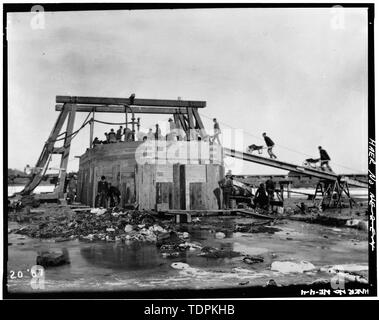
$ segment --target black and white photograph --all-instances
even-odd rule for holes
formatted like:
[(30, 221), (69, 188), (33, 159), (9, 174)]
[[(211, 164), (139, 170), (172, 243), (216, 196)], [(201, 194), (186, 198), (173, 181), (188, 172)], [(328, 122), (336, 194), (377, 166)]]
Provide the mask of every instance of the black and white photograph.
[[(374, 68), (374, 3), (318, 4), (144, 3), (59, 3), (21, 4), (3, 4), (3, 154), (4, 298), (18, 299), (71, 298), (183, 299), (222, 298), (360, 298), (377, 296)], [(231, 314), (233, 305), (221, 309), (198, 306), (180, 310), (147, 305), (140, 315), (165, 314), (174, 318), (177, 314)]]

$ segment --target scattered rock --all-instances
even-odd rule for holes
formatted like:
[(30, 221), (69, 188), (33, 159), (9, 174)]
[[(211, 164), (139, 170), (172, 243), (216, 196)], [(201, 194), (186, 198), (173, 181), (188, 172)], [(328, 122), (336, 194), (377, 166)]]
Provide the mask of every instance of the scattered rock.
[(132, 231), (133, 230), (133, 226), (129, 224), (127, 224), (124, 229), (125, 232), (128, 233)]
[(98, 216), (102, 215), (103, 214), (107, 211), (107, 209), (97, 208), (92, 208), (90, 211), (90, 213), (95, 214)]
[(215, 236), (217, 239), (221, 239), (225, 238), (225, 233), (221, 232), (217, 232), (215, 235)]
[(277, 287), (278, 286), (275, 280), (273, 279), (271, 279), (267, 281), (266, 286), (275, 287)]
[(51, 267), (60, 266), (65, 264), (69, 264), (70, 262), (67, 250), (63, 250), (62, 253), (52, 252), (43, 252), (38, 255), (36, 260), (36, 264), (39, 265), (43, 266), (44, 268)]
[(165, 244), (178, 245), (184, 242), (184, 240), (180, 239), (175, 231), (172, 231), (170, 232), (158, 234), (157, 239), (157, 246), (159, 247)]
[(242, 255), (238, 252), (237, 252), (229, 250), (223, 250), (217, 249), (213, 247), (206, 246), (201, 249), (201, 253), (198, 255), (200, 256), (208, 258), (216, 258), (214, 259), (223, 258), (231, 258), (236, 257)]
[(172, 263), (171, 266), (173, 268), (179, 270), (189, 269), (191, 267), (188, 264), (180, 262), (174, 262), (176, 263)]

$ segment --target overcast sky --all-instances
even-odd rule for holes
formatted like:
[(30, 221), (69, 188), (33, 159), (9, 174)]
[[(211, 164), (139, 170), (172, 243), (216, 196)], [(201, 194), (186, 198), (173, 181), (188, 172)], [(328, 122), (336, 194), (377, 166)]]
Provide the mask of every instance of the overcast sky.
[[(55, 110), (55, 95), (126, 97), (135, 92), (137, 98), (205, 100), (208, 106), (200, 112), (206, 127), (211, 128), (211, 117), (219, 119), (222, 130), (233, 128), (243, 130), (243, 146), (263, 143), (261, 134), (265, 131), (276, 143), (274, 150), (280, 160), (301, 164), (306, 157), (318, 157), (318, 145), (323, 146), (332, 158), (331, 166), (338, 173), (367, 172), (367, 10), (358, 8), (344, 9), (336, 28), (336, 13), (329, 9), (240, 9), (62, 12), (44, 14), (44, 29), (33, 29), (32, 13), (8, 13), (8, 69), (9, 89), (8, 120), (9, 132), (8, 155), (9, 167), (23, 169), (27, 163), (34, 166), (59, 114)], [(78, 170), (78, 160), (73, 156), (83, 154), (89, 143), (89, 128), (85, 128), (73, 141), (68, 170)], [(235, 174), (282, 173), (286, 172), (254, 164), (230, 163), (226, 163)], [(142, 126), (147, 129), (159, 121), (167, 122), (167, 116), (142, 116)], [(97, 119), (123, 121), (125, 116), (98, 114)], [(95, 134), (102, 139), (109, 127), (96, 124)], [(78, 114), (75, 128), (79, 127), (87, 114)]]

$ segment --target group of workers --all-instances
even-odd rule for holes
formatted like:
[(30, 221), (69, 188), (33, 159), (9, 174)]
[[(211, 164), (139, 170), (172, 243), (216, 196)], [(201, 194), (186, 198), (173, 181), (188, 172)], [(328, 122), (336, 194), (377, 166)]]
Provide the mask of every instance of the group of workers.
[(111, 131), (110, 132), (106, 132), (104, 133), (105, 137), (105, 140), (99, 140), (96, 136), (92, 143), (93, 147), (99, 144), (106, 144), (122, 142), (122, 141), (126, 142), (133, 141), (135, 140), (134, 136), (134, 132), (129, 128), (127, 127), (123, 128), (123, 126), (120, 126), (118, 130), (115, 132), (113, 128), (109, 130)]
[(258, 207), (266, 210), (269, 209), (271, 202), (274, 201), (275, 190), (276, 186), (275, 182), (271, 179), (268, 179), (265, 183), (261, 183), (257, 189), (253, 200), (253, 205), (254, 207)]
[[(167, 133), (165, 137), (162, 133), (159, 123), (155, 125), (155, 131), (151, 127), (146, 134), (139, 131), (135, 134), (135, 132), (129, 128), (120, 126), (116, 133), (113, 128), (108, 132), (104, 132), (105, 140), (101, 140), (97, 137), (93, 140), (92, 145), (94, 147), (100, 144), (105, 144), (123, 142), (153, 140), (157, 140), (180, 141), (186, 140), (185, 134), (183, 130), (174, 122), (172, 118), (168, 118), (169, 126), (169, 133)], [(221, 132), (219, 124), (216, 118), (213, 119), (214, 125), (214, 135), (210, 136), (205, 134), (201, 135), (200, 129), (194, 129), (190, 130), (189, 140), (199, 140), (208, 141), (212, 143), (216, 142), (221, 145), (220, 136)]]
[[(257, 207), (264, 209), (269, 209), (270, 205), (274, 200), (276, 187), (276, 183), (272, 179), (268, 179), (265, 183), (261, 183), (257, 189), (253, 198), (252, 199), (252, 204), (254, 208)], [(222, 190), (223, 200), (222, 208), (227, 210), (231, 208), (231, 198), (233, 194), (233, 177), (230, 171), (224, 176), (224, 178), (219, 181), (219, 185)]]
[[(326, 150), (319, 146), (318, 148), (319, 150), (320, 158), (316, 159), (313, 161), (320, 162), (320, 166), (321, 170), (325, 171), (325, 168), (332, 172), (332, 170), (329, 164), (330, 158)], [(267, 148), (267, 152), (271, 159), (277, 159), (277, 157), (273, 152), (273, 148), (275, 144), (271, 138), (266, 135), (265, 131), (262, 135), (266, 144)], [(253, 145), (249, 146), (248, 151), (252, 151), (256, 150), (261, 151), (262, 148), (263, 150), (263, 146), (260, 146)], [(314, 159), (310, 159), (308, 160), (312, 160)]]
[(107, 182), (105, 176), (102, 176), (100, 181), (98, 182), (97, 195), (95, 201), (95, 206), (105, 208), (117, 206), (120, 202), (121, 193), (120, 192), (118, 188), (114, 186), (109, 182)]

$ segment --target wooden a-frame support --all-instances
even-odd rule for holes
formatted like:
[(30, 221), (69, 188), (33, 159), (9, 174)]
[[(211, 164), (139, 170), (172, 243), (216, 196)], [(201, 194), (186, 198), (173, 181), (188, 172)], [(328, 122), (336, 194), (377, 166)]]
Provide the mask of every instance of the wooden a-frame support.
[(174, 122), (177, 128), (181, 128), (186, 134), (187, 140), (191, 140), (190, 134), (190, 130), (195, 130), (195, 129), (199, 130), (200, 137), (202, 138), (206, 136), (206, 132), (202, 121), (198, 112), (197, 108), (194, 108), (188, 107), (186, 113), (178, 112), (174, 113)]
[[(342, 202), (343, 192), (348, 197), (350, 209), (355, 202), (350, 195), (348, 183), (339, 179), (333, 181), (321, 181), (317, 184), (314, 196), (314, 205), (319, 207), (332, 208), (342, 208)], [(316, 197), (321, 194), (321, 198), (318, 200), (316, 200)]]
[[(60, 166), (60, 170), (58, 179), (58, 183), (52, 195), (50, 194), (49, 198), (62, 198), (63, 196), (69, 156), (76, 111), (76, 104), (65, 104), (57, 119), (57, 120), (51, 132), (47, 141), (46, 141), (41, 154), (36, 164), (36, 172), (34, 172), (29, 182), (21, 192), (22, 195), (30, 194), (41, 181), (46, 171), (43, 168), (47, 169), (48, 163), (52, 154), (59, 154), (62, 156)], [(67, 116), (68, 116), (67, 128), (65, 134), (63, 147), (57, 148), (54, 147)]]

